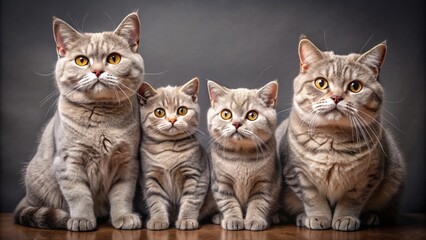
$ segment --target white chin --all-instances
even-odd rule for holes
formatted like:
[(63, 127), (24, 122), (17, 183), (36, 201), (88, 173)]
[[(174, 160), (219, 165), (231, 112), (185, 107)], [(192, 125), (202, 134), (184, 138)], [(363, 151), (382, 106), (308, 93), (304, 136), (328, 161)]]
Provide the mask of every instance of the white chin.
[(343, 117), (344, 119), (344, 115), (340, 112), (336, 110), (334, 110), (330, 112), (325, 115), (324, 116), (323, 118), (327, 121), (340, 121)]

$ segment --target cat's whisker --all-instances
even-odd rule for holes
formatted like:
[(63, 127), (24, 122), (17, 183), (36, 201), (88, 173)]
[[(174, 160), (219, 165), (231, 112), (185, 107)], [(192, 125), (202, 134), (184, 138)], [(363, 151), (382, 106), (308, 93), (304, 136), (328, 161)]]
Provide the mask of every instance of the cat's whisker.
[(365, 47), (370, 41), (374, 35), (375, 34), (371, 34), (369, 38), (367, 40), (362, 47), (359, 52), (359, 54), (362, 52)]
[(258, 81), (264, 72), (265, 72), (273, 66), (271, 65), (265, 68), (265, 69), (260, 72), (255, 81), (256, 83)]
[[(358, 115), (358, 119), (364, 123), (364, 127), (369, 129), (375, 138), (377, 143), (380, 147), (383, 153), (386, 155), (386, 152), (382, 144), (381, 145), (381, 140), (377, 134), (371, 127), (367, 122), (367, 121)], [(383, 131), (385, 131), (378, 121), (376, 122)], [(366, 132), (369, 133), (368, 129)], [(372, 138), (371, 135), (370, 138)]]
[(279, 111), (276, 113), (277, 115), (291, 110), (294, 108), (292, 107)]
[(118, 85), (116, 85), (119, 90), (122, 91), (122, 92), (126, 97), (130, 105), (132, 112), (133, 110), (133, 104), (130, 98), (122, 88)]
[(164, 74), (168, 72), (168, 70), (164, 70), (166, 71), (155, 73), (144, 73), (144, 77), (146, 75), (151, 76), (155, 76)]
[(383, 106), (382, 105), (382, 109), (388, 114), (392, 117), (397, 121), (399, 122), (399, 119), (393, 114)]
[[(384, 128), (383, 124), (376, 119), (372, 117), (365, 112), (361, 110), (359, 110), (359, 112), (370, 119), (378, 124), (379, 124), (379, 125), (387, 134), (391, 134), (385, 129), (387, 128)], [(405, 132), (400, 129), (391, 122), (385, 118), (382, 117), (383, 121), (384, 120), (390, 124), (396, 129), (402, 133), (406, 134), (405, 133)]]
[(56, 90), (54, 91), (44, 98), (41, 102), (40, 107), (41, 107), (51, 99), (60, 95), (60, 94), (59, 90)]
[(45, 115), (44, 121), (45, 120), (46, 120), (48, 116), (51, 112), (52, 110), (52, 112), (56, 112), (56, 109), (55, 109), (57, 106), (59, 99), (57, 98), (56, 100), (52, 102), (47, 111)]
[(55, 72), (53, 71), (50, 73), (45, 74), (34, 71), (33, 70), (34, 73), (40, 76), (46, 77), (50, 76), (54, 76)]
[(90, 12), (86, 12), (85, 16), (84, 17), (82, 22), (81, 31), (84, 32), (84, 27), (86, 19), (89, 13)]
[[(367, 156), (368, 154), (368, 160), (364, 171), (361, 175), (361, 177), (363, 177), (369, 168), (372, 156), (371, 155), (372, 148), (370, 146), (370, 141), (373, 141), (373, 139), (368, 130), (361, 122), (360, 120), (361, 118), (357, 115), (353, 115), (354, 117), (354, 119), (359, 127), (360, 131), (363, 136), (365, 142), (368, 149)], [(366, 137), (368, 136), (364, 134), (367, 133), (369, 138)], [(372, 147), (374, 147), (373, 145)]]
[(133, 90), (122, 83), (118, 81), (117, 83), (121, 86), (125, 88), (133, 93), (137, 96), (141, 98), (143, 98), (138, 92)]

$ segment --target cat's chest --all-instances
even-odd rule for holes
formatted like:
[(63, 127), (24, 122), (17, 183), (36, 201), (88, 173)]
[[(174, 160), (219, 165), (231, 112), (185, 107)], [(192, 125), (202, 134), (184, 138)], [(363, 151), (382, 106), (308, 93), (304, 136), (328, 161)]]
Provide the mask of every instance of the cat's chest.
[(370, 159), (362, 159), (362, 158), (355, 162), (343, 163), (311, 163), (306, 166), (309, 170), (310, 181), (315, 185), (321, 194), (327, 196), (330, 202), (335, 202), (342, 197), (345, 193), (363, 185), (367, 184), (367, 176), (374, 170), (377, 165), (374, 161), (368, 162)]

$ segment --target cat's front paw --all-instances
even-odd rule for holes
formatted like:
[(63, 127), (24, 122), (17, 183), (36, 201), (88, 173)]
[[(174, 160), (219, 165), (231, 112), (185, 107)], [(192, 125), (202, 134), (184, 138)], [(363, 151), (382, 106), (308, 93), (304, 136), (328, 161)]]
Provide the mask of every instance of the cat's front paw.
[(67, 229), (71, 231), (91, 231), (95, 229), (96, 227), (96, 221), (88, 220), (90, 219), (80, 218), (70, 218), (67, 222)]
[(163, 230), (169, 228), (169, 222), (168, 220), (160, 219), (149, 219), (147, 223), (147, 229), (152, 230)]
[(251, 230), (256, 231), (265, 230), (268, 226), (268, 224), (266, 220), (262, 219), (258, 218), (260, 219), (247, 219), (244, 221), (244, 225), (246, 230)]
[(142, 222), (139, 215), (134, 213), (128, 213), (112, 219), (112, 224), (114, 228), (119, 229), (128, 230), (137, 229), (141, 228), (142, 224)]
[(241, 218), (237, 218), (234, 217), (230, 218), (224, 218), (221, 223), (222, 228), (228, 230), (243, 230), (244, 228), (244, 220)]
[(317, 230), (329, 229), (331, 226), (331, 221), (328, 217), (320, 216), (308, 216), (304, 213), (298, 215), (296, 221), (296, 225), (300, 227), (305, 227), (310, 229)]
[(354, 216), (343, 216), (341, 217), (337, 217), (333, 219), (333, 221), (332, 226), (334, 230), (345, 231), (353, 231), (358, 230), (360, 226), (360, 219)]
[(212, 223), (215, 224), (220, 225), (223, 219), (223, 215), (219, 213), (215, 214), (214, 214), (211, 219)]
[(177, 229), (182, 230), (194, 230), (199, 228), (199, 224), (197, 220), (191, 219), (180, 219), (176, 221), (175, 226)]

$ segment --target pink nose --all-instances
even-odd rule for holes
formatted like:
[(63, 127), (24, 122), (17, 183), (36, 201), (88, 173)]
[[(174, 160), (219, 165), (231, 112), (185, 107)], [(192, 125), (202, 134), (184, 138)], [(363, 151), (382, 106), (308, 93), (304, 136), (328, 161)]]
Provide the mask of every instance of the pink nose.
[(174, 124), (177, 120), (176, 117), (172, 117), (174, 116), (170, 117), (169, 116), (168, 120), (173, 126)]
[(237, 129), (242, 126), (242, 124), (238, 122), (233, 122), (235, 123), (232, 123), (235, 127)]
[(336, 104), (340, 102), (340, 101), (344, 99), (340, 96), (334, 95), (332, 96), (331, 97), (331, 98), (335, 103)]
[(93, 72), (99, 79), (99, 76), (105, 71), (99, 70), (94, 70)]

